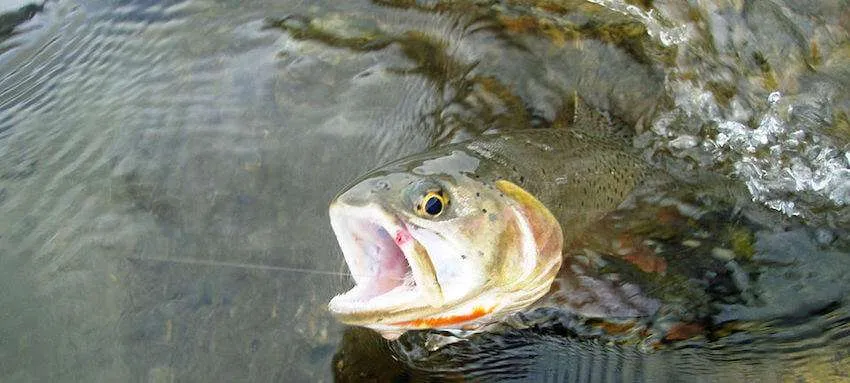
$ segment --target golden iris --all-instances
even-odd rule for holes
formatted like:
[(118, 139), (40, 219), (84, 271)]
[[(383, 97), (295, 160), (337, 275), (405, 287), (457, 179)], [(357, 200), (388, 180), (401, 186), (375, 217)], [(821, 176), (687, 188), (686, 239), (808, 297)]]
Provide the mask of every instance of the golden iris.
[(420, 204), (417, 205), (417, 213), (420, 215), (433, 218), (439, 216), (444, 210), (447, 203), (447, 196), (441, 191), (429, 191), (422, 199)]

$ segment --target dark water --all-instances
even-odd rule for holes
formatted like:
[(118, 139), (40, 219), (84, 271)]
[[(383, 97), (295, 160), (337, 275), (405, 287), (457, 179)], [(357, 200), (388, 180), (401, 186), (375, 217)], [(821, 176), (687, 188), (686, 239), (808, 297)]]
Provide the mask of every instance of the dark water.
[[(850, 91), (850, 18), (846, 2), (773, 1), (628, 4), (613, 2), (410, 2), (198, 1), (54, 1), (39, 5), (0, 1), (0, 314), (0, 381), (307, 381), (447, 378), (577, 381), (848, 380), (848, 311), (844, 295), (850, 288), (847, 231), (850, 226)], [(341, 327), (325, 311), (326, 302), (350, 284), (327, 219), (327, 203), (346, 182), (380, 163), (491, 129), (548, 125), (574, 93), (636, 129), (634, 144), (650, 162), (685, 180), (701, 169), (729, 176), (764, 212), (752, 218), (752, 259), (759, 261), (758, 305), (724, 305), (717, 315), (756, 323), (720, 339), (678, 343), (657, 351), (578, 336), (559, 326), (486, 335), (429, 352), (416, 335), (390, 345), (366, 331)]]

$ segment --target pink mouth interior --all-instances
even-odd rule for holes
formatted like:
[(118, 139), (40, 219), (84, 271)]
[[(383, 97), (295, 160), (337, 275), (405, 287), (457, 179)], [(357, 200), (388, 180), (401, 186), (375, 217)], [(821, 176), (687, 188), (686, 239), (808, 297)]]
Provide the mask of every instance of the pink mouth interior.
[(406, 284), (415, 285), (411, 273), (411, 268), (402, 250), (396, 243), (394, 239), (383, 227), (367, 222), (355, 235), (355, 242), (362, 251), (362, 257), (363, 269), (367, 270), (363, 278), (358, 278), (364, 288), (359, 299), (367, 300), (386, 293), (398, 287)]

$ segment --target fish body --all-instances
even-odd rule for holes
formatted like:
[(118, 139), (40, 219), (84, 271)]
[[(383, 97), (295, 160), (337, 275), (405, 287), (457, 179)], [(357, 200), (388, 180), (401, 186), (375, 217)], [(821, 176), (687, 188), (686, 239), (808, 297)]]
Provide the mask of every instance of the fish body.
[(547, 294), (563, 262), (564, 246), (583, 229), (620, 205), (651, 171), (643, 161), (628, 151), (622, 142), (591, 131), (552, 128), (502, 132), (446, 146), (390, 163), (362, 177), (332, 201), (330, 209), (331, 223), (356, 285), (353, 289), (332, 299), (328, 309), (343, 323), (373, 328), (390, 340), (411, 329), (474, 329), (526, 308)]

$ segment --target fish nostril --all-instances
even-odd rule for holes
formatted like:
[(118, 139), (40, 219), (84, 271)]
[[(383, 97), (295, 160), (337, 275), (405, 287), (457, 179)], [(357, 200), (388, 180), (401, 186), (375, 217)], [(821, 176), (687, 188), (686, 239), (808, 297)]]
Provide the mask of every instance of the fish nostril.
[(373, 183), (373, 191), (385, 191), (390, 189), (390, 186), (388, 182), (384, 180), (378, 180)]

